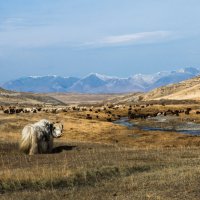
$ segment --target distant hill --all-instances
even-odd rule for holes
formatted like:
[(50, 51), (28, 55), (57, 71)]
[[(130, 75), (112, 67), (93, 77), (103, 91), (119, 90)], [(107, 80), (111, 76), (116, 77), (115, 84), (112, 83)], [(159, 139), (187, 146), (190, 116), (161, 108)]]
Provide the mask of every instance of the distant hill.
[(128, 103), (141, 101), (167, 100), (171, 101), (172, 100), (182, 101), (183, 100), (190, 100), (188, 101), (195, 100), (200, 100), (200, 75), (186, 80), (178, 83), (170, 84), (157, 88), (145, 93), (135, 93), (127, 95), (120, 96), (119, 98), (114, 98), (111, 100), (115, 103)]
[(185, 81), (179, 82), (181, 83), (173, 84), (169, 85), (155, 89), (148, 93), (144, 95), (144, 100), (155, 100), (166, 99), (181, 100), (185, 99), (200, 100), (200, 76), (198, 76), (196, 77)]
[(0, 93), (4, 93), (3, 92), (7, 93), (8, 91), (0, 87)]
[(43, 94), (36, 94), (28, 93), (14, 92), (0, 88), (0, 105), (14, 105), (18, 104), (25, 105), (44, 104), (55, 104), (59, 105), (64, 104), (63, 102), (50, 96)]
[(71, 77), (49, 76), (35, 76), (25, 77), (10, 81), (3, 84), (2, 87), (6, 89), (21, 92), (47, 93), (54, 92), (93, 93), (125, 93), (142, 92), (146, 92), (156, 88), (170, 84), (177, 83), (184, 80), (189, 79), (196, 76), (200, 74), (199, 70), (195, 68), (187, 68), (174, 71), (168, 71), (160, 72), (153, 74), (138, 74), (131, 76), (127, 78), (121, 78), (92, 73), (82, 78)]

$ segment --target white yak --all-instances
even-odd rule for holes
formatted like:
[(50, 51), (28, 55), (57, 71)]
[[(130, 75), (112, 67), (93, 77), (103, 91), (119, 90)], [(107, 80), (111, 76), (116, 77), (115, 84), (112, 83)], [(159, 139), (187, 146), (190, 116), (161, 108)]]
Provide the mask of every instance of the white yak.
[(60, 123), (52, 123), (45, 119), (43, 119), (38, 122), (33, 124), (29, 124), (24, 127), (22, 131), (22, 137), (19, 146), (20, 146), (20, 150), (30, 155), (45, 153), (51, 153), (53, 148), (53, 138), (57, 138), (61, 136), (62, 134), (63, 129), (63, 125)]

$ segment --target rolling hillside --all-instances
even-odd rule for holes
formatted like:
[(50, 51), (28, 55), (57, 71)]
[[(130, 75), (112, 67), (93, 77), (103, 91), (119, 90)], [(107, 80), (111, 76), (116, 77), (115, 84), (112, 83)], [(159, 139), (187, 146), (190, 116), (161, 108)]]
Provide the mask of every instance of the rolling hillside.
[(134, 93), (127, 95), (122, 96), (118, 98), (113, 98), (112, 102), (117, 103), (130, 103), (142, 101), (161, 100), (178, 100), (176, 101), (183, 100), (192, 100), (199, 101), (200, 99), (200, 76), (199, 76), (174, 84), (170, 84), (166, 86), (159, 87), (146, 93)]
[(26, 105), (43, 104), (62, 104), (64, 103), (54, 98), (47, 95), (41, 94), (24, 93), (14, 92), (0, 88), (0, 105), (13, 105), (17, 104)]
[(153, 100), (168, 99), (181, 100), (185, 99), (200, 100), (200, 76), (197, 76), (197, 77), (190, 79), (181, 82), (176, 84), (172, 84), (162, 87), (155, 89), (150, 92), (145, 94), (144, 96), (144, 100)]

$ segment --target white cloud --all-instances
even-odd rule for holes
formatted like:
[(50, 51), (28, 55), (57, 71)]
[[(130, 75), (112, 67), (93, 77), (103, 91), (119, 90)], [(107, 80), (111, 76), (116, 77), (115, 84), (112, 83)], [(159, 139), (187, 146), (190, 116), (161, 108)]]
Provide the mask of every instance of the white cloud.
[(77, 48), (93, 48), (114, 46), (133, 45), (137, 44), (152, 43), (161, 42), (174, 39), (178, 36), (175, 32), (167, 31), (162, 31), (142, 32), (131, 34), (127, 34), (114, 36), (110, 36), (104, 37), (100, 39), (95, 39), (89, 42), (82, 42), (88, 40), (85, 38), (95, 38), (95, 33), (91, 34), (90, 32), (86, 32), (81, 34), (74, 34), (74, 32), (80, 32), (75, 30), (69, 30), (67, 26), (51, 25), (47, 25), (34, 24), (30, 21), (22, 18), (8, 18), (0, 23), (0, 47), (17, 47), (34, 48), (52, 46), (65, 46)]
[(114, 46), (133, 45), (137, 44), (152, 43), (161, 42), (169, 40), (176, 39), (177, 38), (177, 34), (175, 32), (167, 31), (155, 31), (151, 32), (141, 32), (132, 34), (128, 34), (115, 36), (110, 36), (97, 40), (98, 41), (84, 43), (82, 46), (94, 47)]
[(171, 32), (163, 31), (159, 31), (155, 32), (146, 32), (131, 34), (127, 35), (115, 36), (111, 36), (106, 38), (102, 40), (103, 43), (108, 44), (116, 44), (134, 42), (152, 40), (162, 39), (167, 37), (171, 35)]

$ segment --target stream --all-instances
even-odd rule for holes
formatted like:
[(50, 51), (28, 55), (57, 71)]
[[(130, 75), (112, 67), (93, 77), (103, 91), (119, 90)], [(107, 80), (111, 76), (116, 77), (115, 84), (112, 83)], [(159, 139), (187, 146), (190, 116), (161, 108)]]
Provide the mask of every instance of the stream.
[(175, 121), (177, 117), (171, 116), (166, 117), (162, 116), (158, 116), (160, 117), (154, 117), (146, 120), (151, 120), (154, 124), (155, 122), (155, 126), (151, 125), (143, 125), (136, 121), (130, 121), (128, 117), (124, 117), (120, 119), (113, 122), (114, 124), (118, 124), (119, 125), (124, 126), (131, 130), (136, 129), (138, 129), (146, 131), (161, 131), (174, 132), (186, 134), (196, 135), (200, 135), (200, 124), (193, 122), (175, 123), (177, 124), (172, 126), (170, 123), (170, 120)]

